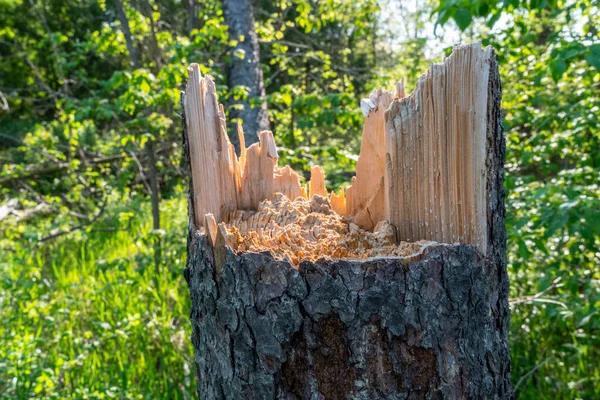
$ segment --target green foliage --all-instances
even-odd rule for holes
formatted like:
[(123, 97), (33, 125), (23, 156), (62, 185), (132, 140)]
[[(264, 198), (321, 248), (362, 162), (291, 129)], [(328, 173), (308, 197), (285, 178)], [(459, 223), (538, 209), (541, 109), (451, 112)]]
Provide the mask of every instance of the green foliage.
[[(52, 221), (52, 229), (70, 230), (82, 222), (76, 215), (90, 218), (104, 211), (99, 208), (107, 194), (115, 190), (127, 196), (150, 192), (148, 174), (149, 160), (144, 148), (149, 139), (157, 143), (156, 156), (162, 197), (169, 198), (182, 177), (179, 126), (179, 92), (186, 78), (186, 67), (191, 61), (200, 63), (202, 72), (215, 77), (220, 97), (229, 112), (227, 99), (247, 97), (247, 88), (224, 86), (224, 71), (231, 58), (243, 55), (230, 53), (227, 46), (245, 38), (229, 38), (219, 1), (204, 2), (196, 27), (187, 26), (187, 10), (166, 0), (122, 1), (127, 21), (126, 26), (119, 17), (114, 1), (37, 1), (0, 3), (0, 53), (7, 61), (0, 65), (0, 91), (7, 94), (10, 111), (0, 114), (0, 145), (8, 150), (1, 153), (0, 197), (19, 197), (24, 208), (44, 203), (48, 212), (37, 216)], [(374, 58), (368, 47), (376, 30), (376, 4), (373, 0), (314, 3), (298, 0), (265, 3), (257, 17), (257, 31), (260, 36), (271, 121), (277, 140), (285, 150), (282, 162), (291, 162), (308, 176), (311, 164), (322, 163), (335, 183), (341, 182), (354, 165), (348, 154), (357, 152), (362, 122), (358, 104), (371, 74)], [(139, 54), (139, 61), (129, 50), (124, 30), (128, 25), (132, 44)], [(331, 141), (345, 141), (345, 152), (335, 150)], [(28, 238), (43, 238), (43, 231)]]
[[(267, 98), (272, 125), (277, 141), (284, 146), (281, 163), (289, 163), (309, 176), (310, 166), (319, 163), (324, 167), (333, 185), (347, 180), (347, 173), (354, 169), (354, 160), (348, 155), (358, 153), (362, 119), (358, 105), (360, 98), (366, 90), (375, 64), (373, 52), (369, 48), (376, 33), (376, 13), (378, 9), (376, 2), (372, 0), (331, 2), (284, 1), (263, 2), (263, 12), (268, 18), (259, 22), (257, 30), (263, 44), (261, 48), (261, 58), (266, 60), (265, 79), (268, 94)], [(346, 143), (343, 152), (334, 148), (342, 141)]]
[[(163, 237), (163, 263), (155, 269), (150, 243), (153, 235), (148, 219), (136, 217), (129, 220), (129, 230), (80, 232), (66, 240), (37, 248), (26, 242), (14, 242), (10, 236), (1, 240), (0, 275), (0, 397), (24, 399), (103, 399), (107, 398), (148, 399), (164, 398), (191, 399), (195, 385), (193, 351), (189, 338), (189, 297), (182, 271), (185, 261), (186, 215), (180, 211), (184, 208), (184, 193), (180, 192), (179, 199), (162, 203), (165, 226)], [(131, 217), (130, 209), (149, 214), (147, 202), (136, 199), (124, 205), (113, 202), (109, 205), (112, 213), (121, 215), (121, 224)], [(120, 222), (107, 220), (101, 223), (108, 229)]]
[[(504, 16), (522, 21), (513, 21), (514, 25), (528, 31), (521, 44), (534, 43), (539, 44), (543, 42), (549, 44), (548, 49), (551, 53), (551, 60), (547, 65), (549, 74), (555, 81), (559, 81), (571, 64), (584, 59), (590, 66), (600, 70), (600, 41), (598, 37), (597, 26), (600, 21), (596, 2), (591, 0), (531, 0), (527, 1), (513, 0), (505, 0), (501, 2), (485, 0), (441, 0), (438, 6), (434, 11), (438, 17), (435, 25), (445, 25), (452, 17), (462, 32), (472, 25), (473, 18), (485, 21), (486, 25), (491, 28)], [(525, 22), (531, 18), (535, 18), (541, 25), (537, 27)], [(507, 22), (510, 28), (512, 22)]]
[[(122, 0), (125, 21), (113, 0), (0, 1), (0, 106), (5, 96), (10, 108), (0, 110), (0, 205), (13, 198), (19, 203), (14, 213), (0, 222), (0, 318), (0, 398), (194, 398), (195, 377), (187, 321), (189, 302), (182, 274), (185, 251), (186, 225), (179, 129), (179, 98), (189, 63), (199, 62), (202, 73), (212, 75), (228, 113), (228, 99), (247, 97), (246, 87), (226, 88), (224, 72), (233, 57), (246, 57), (227, 48), (245, 37), (229, 38), (219, 1), (202, 1), (195, 25), (191, 24), (186, 3), (167, 0)], [(256, 15), (270, 115), (280, 149), (280, 164), (291, 163), (307, 176), (313, 163), (325, 166), (332, 188), (348, 181), (354, 168), (362, 123), (358, 103), (369, 81), (375, 61), (369, 46), (376, 31), (376, 3), (369, 0), (315, 3), (301, 0), (265, 2)], [(153, 140), (160, 189), (162, 230), (150, 230), (148, 141)], [(132, 37), (124, 36), (128, 26)]]

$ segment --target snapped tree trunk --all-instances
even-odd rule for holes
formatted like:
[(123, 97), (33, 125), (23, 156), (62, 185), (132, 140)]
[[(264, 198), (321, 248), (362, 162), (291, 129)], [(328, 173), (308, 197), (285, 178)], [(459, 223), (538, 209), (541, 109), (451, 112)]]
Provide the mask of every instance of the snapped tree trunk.
[[(232, 119), (240, 119), (243, 125), (246, 135), (245, 140), (250, 144), (259, 141), (259, 132), (269, 129), (269, 122), (265, 97), (265, 91), (263, 79), (263, 74), (260, 64), (260, 51), (257, 36), (254, 27), (254, 12), (251, 0), (223, 0), (223, 13), (225, 22), (228, 27), (229, 38), (235, 45), (229, 47), (231, 62), (227, 71), (228, 87), (235, 92), (239, 87), (247, 90), (246, 97), (238, 99), (231, 98), (229, 114)], [(231, 134), (234, 143), (239, 147), (236, 128), (233, 123)]]
[(501, 90), (495, 53), (476, 44), (456, 48), (452, 56), (426, 73), (409, 97), (400, 84), (394, 94), (379, 90), (361, 104), (367, 116), (356, 176), (347, 191), (327, 196), (322, 169), (314, 168), (308, 188), (303, 187), (289, 167), (279, 168), (270, 132), (261, 135), (261, 142), (242, 151), (239, 161), (226, 139), (223, 111), (219, 109), (212, 79), (200, 77), (197, 66), (190, 67), (190, 80), (181, 101), (184, 107), (184, 146), (190, 168), (188, 259), (185, 277), (190, 288), (192, 335), (200, 399), (512, 399), (508, 339), (509, 319), (503, 179), (504, 145), (500, 110)]

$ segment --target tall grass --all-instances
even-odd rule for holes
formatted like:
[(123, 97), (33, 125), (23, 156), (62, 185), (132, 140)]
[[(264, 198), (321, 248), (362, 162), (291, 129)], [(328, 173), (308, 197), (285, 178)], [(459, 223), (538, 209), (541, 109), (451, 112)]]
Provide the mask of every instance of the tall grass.
[[(84, 398), (187, 399), (193, 396), (195, 384), (192, 349), (188, 337), (189, 299), (182, 273), (185, 261), (186, 216), (182, 202), (163, 202), (164, 234), (151, 233), (150, 219), (135, 218), (128, 231), (92, 232), (64, 238), (40, 247), (27, 243), (15, 243), (12, 250), (2, 250), (0, 257), (0, 397), (24, 399), (37, 398)], [(163, 262), (155, 266), (152, 243), (159, 235), (163, 243)], [(149, 215), (145, 208), (138, 215)]]

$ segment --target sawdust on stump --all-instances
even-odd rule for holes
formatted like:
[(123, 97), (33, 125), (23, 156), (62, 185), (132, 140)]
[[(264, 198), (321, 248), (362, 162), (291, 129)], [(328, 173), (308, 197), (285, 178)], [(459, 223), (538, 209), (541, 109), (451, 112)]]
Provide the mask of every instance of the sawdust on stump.
[(234, 210), (225, 216), (225, 227), (226, 243), (238, 252), (247, 251), (254, 252), (269, 251), (278, 259), (288, 259), (295, 267), (302, 261), (315, 261), (320, 258), (343, 259), (363, 259), (378, 256), (407, 256), (417, 253), (423, 246), (433, 243), (428, 241), (408, 242), (395, 243), (395, 228), (386, 221), (379, 222), (373, 231), (363, 230), (348, 217), (342, 217), (333, 210), (327, 198), (315, 194), (311, 201), (303, 197), (298, 197), (292, 201), (282, 194), (277, 192), (273, 200), (263, 200), (256, 211)]

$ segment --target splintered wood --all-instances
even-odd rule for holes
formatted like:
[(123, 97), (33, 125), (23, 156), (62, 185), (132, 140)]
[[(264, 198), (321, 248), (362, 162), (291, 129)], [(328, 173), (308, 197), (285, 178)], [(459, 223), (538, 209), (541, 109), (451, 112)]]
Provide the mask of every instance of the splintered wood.
[(488, 87), (493, 50), (476, 43), (458, 47), (443, 63), (434, 65), (419, 80), (414, 91), (406, 97), (403, 81), (397, 85), (393, 94), (379, 88), (360, 104), (366, 118), (355, 176), (347, 189), (327, 194), (324, 170), (318, 166), (312, 167), (310, 180), (306, 186), (301, 184), (300, 176), (288, 166), (279, 168), (277, 150), (271, 131), (260, 132), (260, 142), (245, 148), (242, 127), (238, 126), (241, 149), (239, 159), (228, 138), (223, 110), (218, 102), (214, 83), (209, 76), (202, 77), (198, 65), (191, 65), (184, 101), (192, 183), (194, 223), (198, 229), (203, 228), (213, 243), (224, 243), (239, 251), (256, 251), (269, 250), (296, 263), (321, 257), (344, 258), (361, 258), (379, 255), (404, 255), (416, 251), (426, 241), (472, 243), (485, 253), (487, 240), (486, 198), (487, 186), (486, 157), (488, 153), (486, 135), (490, 110)]
[(443, 242), (457, 242), (477, 244), (485, 254), (487, 242), (486, 228), (486, 133), (488, 121), (488, 86), (492, 48), (481, 49), (480, 43), (457, 48), (443, 63), (434, 65), (419, 80), (414, 91), (409, 97), (393, 102), (385, 112), (386, 130), (386, 217), (398, 230), (398, 236), (404, 240), (428, 239)]
[(299, 176), (287, 166), (281, 169), (277, 167), (277, 150), (272, 133), (268, 131), (261, 132), (259, 142), (245, 148), (242, 128), (237, 126), (242, 150), (238, 160), (233, 146), (228, 139), (223, 108), (218, 102), (215, 85), (210, 76), (202, 77), (198, 65), (194, 64), (189, 67), (189, 78), (184, 100), (185, 113), (188, 136), (190, 165), (192, 178), (194, 212), (196, 227), (202, 227), (205, 214), (212, 214), (216, 220), (220, 222), (224, 213), (238, 209), (256, 209), (262, 200), (272, 198), (275, 193), (282, 193), (291, 198), (305, 195), (305, 189), (301, 187)]
[[(396, 246), (394, 228), (386, 221), (380, 221), (372, 232), (363, 230), (357, 225), (333, 211), (326, 197), (315, 195), (310, 201), (302, 196), (291, 202), (284, 194), (277, 193), (273, 200), (266, 200), (261, 203), (257, 211), (247, 211), (237, 210), (230, 213), (227, 217), (228, 223), (218, 225), (226, 232), (225, 243), (236, 251), (259, 251), (270, 250), (276, 258), (288, 259), (293, 265), (298, 265), (302, 260), (314, 261), (320, 258), (359, 259), (377, 256), (408, 256), (416, 253), (424, 246), (431, 242), (422, 241), (411, 243), (406, 242)], [(216, 231), (214, 227), (215, 233), (215, 243), (217, 240)]]

